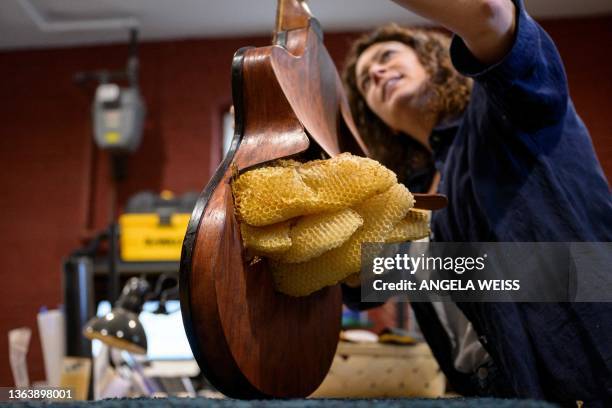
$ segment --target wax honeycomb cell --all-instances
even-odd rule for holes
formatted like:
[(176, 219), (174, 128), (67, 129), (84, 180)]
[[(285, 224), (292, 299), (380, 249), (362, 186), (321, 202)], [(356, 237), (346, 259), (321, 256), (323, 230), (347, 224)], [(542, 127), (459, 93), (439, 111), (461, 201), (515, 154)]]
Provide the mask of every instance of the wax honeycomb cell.
[(266, 255), (271, 256), (278, 255), (290, 249), (292, 245), (292, 241), (289, 235), (290, 229), (290, 223), (287, 221), (263, 227), (253, 227), (245, 223), (240, 224), (241, 232), (244, 245), (247, 248), (255, 255)]
[(392, 230), (386, 240), (387, 243), (393, 243), (411, 241), (427, 237), (430, 233), (429, 222), (429, 212), (427, 211), (416, 209), (411, 209), (408, 213), (405, 218), (400, 221)]
[(270, 261), (276, 288), (280, 292), (293, 296), (306, 296), (324, 287), (338, 283), (353, 274), (359, 272), (361, 261), (361, 244), (365, 242), (385, 242), (388, 235), (399, 221), (403, 219), (414, 204), (414, 198), (403, 185), (397, 184), (384, 192), (376, 195), (357, 205), (353, 209), (363, 218), (363, 226), (356, 231), (346, 243), (319, 256), (306, 262), (294, 264)]
[(345, 153), (328, 160), (318, 160), (305, 163), (297, 169), (304, 183), (316, 192), (322, 206), (332, 209), (351, 207), (376, 194), (382, 193), (397, 183), (396, 174), (372, 159), (364, 158)]
[(392, 243), (418, 239), (429, 235), (429, 212), (413, 209), (415, 199), (403, 185), (398, 184), (395, 174), (375, 161), (345, 153), (330, 159), (303, 163), (293, 160), (279, 160), (268, 166), (245, 172), (234, 180), (232, 185), (237, 216), (241, 224), (243, 243), (250, 254), (268, 258), (276, 290), (292, 296), (306, 296), (324, 287), (345, 281), (355, 285), (359, 283), (359, 272), (361, 264), (361, 244), (367, 242)]
[(283, 253), (280, 260), (287, 263), (295, 263), (304, 262), (320, 255), (345, 243), (353, 234), (363, 224), (363, 220), (357, 212), (347, 208), (336, 212), (316, 214), (307, 216), (300, 218), (290, 230), (289, 234), (291, 238), (292, 244), (288, 251)]
[(274, 166), (269, 166), (248, 171), (239, 176), (232, 184), (236, 210), (240, 220), (252, 226), (264, 226), (287, 220), (298, 216), (338, 210), (350, 207), (374, 195), (384, 191), (397, 182), (395, 174), (374, 160), (345, 153), (328, 160), (317, 160), (302, 164), (292, 161), (285, 160)]
[(362, 218), (354, 211), (348, 208), (340, 211), (309, 215), (286, 221), (262, 227), (254, 227), (242, 222), (241, 229), (243, 243), (251, 255), (265, 256), (283, 262), (294, 263), (306, 261), (341, 245), (349, 239), (352, 235), (363, 223)]
[(246, 172), (238, 177), (232, 184), (235, 206), (240, 220), (252, 226), (264, 226), (280, 222), (298, 216), (315, 212), (317, 199), (316, 193), (304, 183), (294, 167), (275, 166), (257, 169)]

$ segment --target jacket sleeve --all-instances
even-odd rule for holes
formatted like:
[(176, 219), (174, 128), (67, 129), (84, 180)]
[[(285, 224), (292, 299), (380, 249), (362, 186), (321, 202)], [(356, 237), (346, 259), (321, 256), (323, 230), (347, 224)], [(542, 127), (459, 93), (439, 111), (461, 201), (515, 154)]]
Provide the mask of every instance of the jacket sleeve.
[(532, 132), (556, 123), (564, 116), (569, 102), (567, 79), (560, 56), (551, 38), (526, 12), (522, 0), (514, 0), (517, 16), (515, 38), (512, 48), (502, 60), (492, 65), (482, 64), (473, 56), (461, 38), (455, 35), (452, 41), (450, 52), (454, 66), (462, 74), (474, 79), (476, 87), (482, 87), (490, 100), (515, 126), (524, 131)]

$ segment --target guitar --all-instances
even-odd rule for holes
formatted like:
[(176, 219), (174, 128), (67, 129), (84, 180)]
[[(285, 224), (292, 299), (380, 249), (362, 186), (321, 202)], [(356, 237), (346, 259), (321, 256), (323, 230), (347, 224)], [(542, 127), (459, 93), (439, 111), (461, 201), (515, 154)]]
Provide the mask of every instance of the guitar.
[[(245, 257), (238, 223), (235, 216), (230, 180), (239, 173), (282, 158), (297, 158), (301, 161), (332, 157), (342, 152), (365, 156), (368, 152), (354, 125), (340, 79), (333, 62), (322, 43), (322, 30), (302, 0), (278, 0), (276, 27), (272, 45), (258, 48), (243, 48), (237, 51), (232, 61), (232, 93), (235, 112), (235, 134), (229, 151), (198, 199), (184, 238), (180, 268), (180, 298), (184, 325), (194, 356), (207, 379), (222, 393), (233, 398), (295, 398), (308, 396), (319, 386), (329, 370), (338, 342), (341, 319), (341, 291), (339, 285), (325, 288), (305, 297), (291, 297), (276, 292), (265, 260), (252, 264)], [(445, 205), (445, 197), (433, 195), (415, 195), (416, 206), (433, 209)]]

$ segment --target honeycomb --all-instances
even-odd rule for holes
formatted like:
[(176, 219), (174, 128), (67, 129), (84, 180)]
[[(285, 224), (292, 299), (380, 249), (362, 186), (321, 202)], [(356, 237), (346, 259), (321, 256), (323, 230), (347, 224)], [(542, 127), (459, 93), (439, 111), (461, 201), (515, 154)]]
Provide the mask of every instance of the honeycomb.
[(400, 221), (393, 229), (387, 237), (386, 240), (387, 243), (393, 243), (409, 241), (420, 239), (429, 236), (430, 231), (429, 226), (429, 212), (427, 211), (416, 209), (410, 209), (405, 218)]
[[(429, 226), (429, 211), (411, 208), (405, 218), (399, 221), (387, 237), (385, 243), (396, 243), (410, 241), (420, 239), (429, 236), (430, 231)], [(341, 282), (353, 287), (361, 285), (359, 272), (352, 274)]]
[(302, 163), (292, 160), (280, 160), (269, 166), (245, 172), (232, 182), (232, 186), (237, 217), (240, 222), (243, 243), (250, 253), (268, 258), (276, 289), (290, 296), (306, 296), (326, 286), (344, 282), (354, 285), (359, 284), (359, 272), (361, 265), (361, 244), (367, 242), (399, 242), (421, 238), (429, 234), (428, 212), (412, 209), (415, 199), (403, 185), (398, 184), (395, 174), (374, 160), (342, 154), (331, 159)]
[(244, 223), (240, 225), (243, 242), (245, 247), (250, 250), (253, 255), (275, 256), (290, 249), (292, 245), (292, 241), (289, 235), (290, 229), (290, 222), (287, 221), (263, 227), (254, 227)]
[(322, 205), (330, 210), (351, 207), (376, 194), (382, 193), (398, 182), (394, 173), (377, 162), (371, 159), (355, 156), (345, 153), (328, 160), (318, 160), (309, 162), (302, 165), (297, 170), (305, 184), (315, 191)]
[(397, 184), (384, 192), (376, 195), (357, 205), (353, 209), (363, 218), (363, 225), (351, 237), (348, 241), (339, 247), (326, 252), (322, 255), (305, 262), (294, 264), (270, 261), (271, 267), (276, 288), (280, 292), (293, 296), (306, 296), (326, 286), (333, 285), (345, 279), (351, 275), (359, 272), (361, 263), (361, 244), (365, 242), (384, 242), (397, 223), (405, 217), (409, 210), (414, 204), (414, 199), (408, 190), (402, 185)]
[(287, 220), (299, 216), (343, 209), (354, 205), (374, 195), (385, 191), (397, 182), (395, 174), (375, 161), (345, 153), (328, 160), (317, 160), (303, 164), (288, 160), (281, 161), (275, 166), (270, 166), (249, 171), (242, 174), (232, 183), (234, 201), (239, 219), (252, 226), (264, 226)]
[(303, 262), (341, 245), (348, 240), (351, 236), (363, 223), (362, 218), (354, 211), (349, 208), (335, 212), (316, 214), (300, 217), (295, 220), (286, 221), (262, 227), (254, 227), (242, 222), (240, 227), (244, 246), (248, 249), (251, 255), (265, 256), (279, 261), (292, 263)]
[(238, 177), (232, 184), (232, 188), (234, 196), (234, 202), (239, 218), (248, 224), (254, 226), (264, 226), (287, 220), (294, 217), (315, 212), (315, 204), (318, 200), (315, 192), (302, 181), (295, 167), (277, 166), (279, 167), (267, 167), (248, 171)]
[(305, 216), (299, 219), (294, 227), (292, 227), (289, 234), (291, 238), (292, 244), (291, 248), (280, 257), (280, 262), (293, 263), (305, 262), (345, 243), (353, 234), (363, 224), (363, 220), (358, 213), (348, 208), (336, 212), (316, 214)]

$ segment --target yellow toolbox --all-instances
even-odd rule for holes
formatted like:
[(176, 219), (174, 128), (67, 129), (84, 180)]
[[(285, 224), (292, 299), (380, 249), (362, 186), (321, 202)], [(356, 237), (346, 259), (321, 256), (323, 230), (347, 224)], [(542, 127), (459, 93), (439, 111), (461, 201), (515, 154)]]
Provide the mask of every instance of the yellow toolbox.
[(139, 193), (131, 199), (126, 207), (127, 212), (119, 217), (120, 239), (120, 254), (123, 261), (133, 262), (160, 261), (180, 261), (181, 248), (191, 213), (193, 195), (189, 195), (186, 199), (175, 199), (168, 191), (159, 196), (148, 193)]

